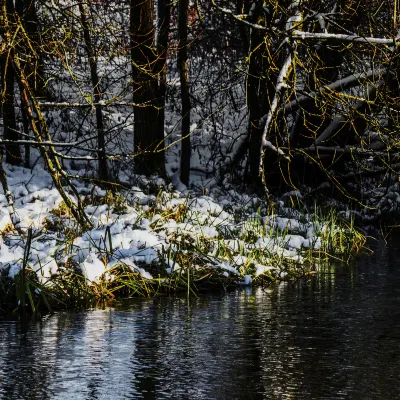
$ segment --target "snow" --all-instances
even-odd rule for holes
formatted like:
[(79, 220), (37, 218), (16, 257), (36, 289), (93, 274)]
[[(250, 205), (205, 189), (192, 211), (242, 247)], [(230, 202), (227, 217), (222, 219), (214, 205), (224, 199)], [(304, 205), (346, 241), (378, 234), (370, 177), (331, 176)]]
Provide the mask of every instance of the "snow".
[(131, 259), (127, 258), (121, 258), (123, 259), (119, 259), (116, 263), (115, 261), (111, 263), (108, 266), (108, 270), (112, 267), (117, 263), (121, 263), (125, 265), (130, 267), (132, 271), (138, 272), (143, 278), (148, 279), (153, 279), (152, 275), (149, 273), (144, 269), (137, 266)]
[(174, 261), (169, 259), (165, 261), (167, 262), (168, 267), (166, 267), (166, 271), (168, 275), (170, 275), (174, 272), (176, 272), (182, 269), (180, 265)]
[(281, 196), (282, 198), (293, 197), (297, 197), (301, 199), (303, 197), (300, 191), (296, 190), (294, 191), (290, 191), (285, 193)]
[(305, 242), (307, 243), (308, 245), (308, 241), (306, 242), (306, 239), (299, 235), (285, 235), (285, 237), (284, 239), (287, 244), (288, 247), (292, 249), (301, 249)]
[(257, 277), (264, 274), (269, 271), (276, 269), (276, 267), (271, 266), (267, 266), (259, 264), (255, 264), (256, 268), (255, 276)]
[(10, 247), (10, 248), (4, 244), (3, 240), (0, 236), (0, 263), (4, 264), (17, 259), (22, 258), (23, 254), (20, 247)]
[(243, 279), (243, 280), (238, 282), (239, 285), (247, 286), (251, 285), (253, 281), (251, 277), (249, 275), (245, 275)]
[(183, 193), (187, 193), (187, 186), (182, 183), (179, 177), (180, 175), (180, 170), (178, 169), (171, 177), (171, 182), (173, 186), (175, 189), (176, 190)]
[(230, 272), (236, 275), (240, 275), (239, 274), (238, 270), (227, 262), (224, 262), (220, 263), (216, 266), (222, 269)]
[[(67, 242), (63, 232), (67, 228), (72, 232), (76, 232), (77, 226), (64, 207), (60, 208), (62, 199), (42, 165), (38, 163), (32, 170), (5, 165), (8, 182), (14, 197), (16, 211), (21, 219), (21, 226), (24, 233), (30, 226), (34, 233), (26, 266), (35, 272), (43, 284), (58, 273), (68, 259), (78, 265), (89, 285), (113, 278), (113, 269), (119, 265), (124, 265), (140, 275), (143, 279), (151, 280), (155, 278), (150, 269), (155, 265), (163, 266), (166, 276), (183, 271), (187, 267), (180, 262), (178, 254), (189, 255), (186, 245), (194, 246), (191, 256), (203, 261), (203, 265), (224, 276), (232, 278), (240, 285), (251, 285), (254, 278), (265, 276), (283, 276), (281, 268), (288, 262), (302, 263), (304, 251), (320, 250), (324, 245), (320, 235), (326, 229), (324, 224), (283, 206), (277, 214), (266, 216), (262, 201), (254, 196), (240, 193), (226, 181), (224, 190), (216, 186), (210, 187), (205, 195), (203, 187), (170, 191), (164, 181), (156, 177), (150, 179), (142, 177), (123, 193), (123, 211), (117, 215), (111, 203), (101, 204), (107, 194), (104, 190), (76, 179), (74, 183), (80, 196), (86, 201), (85, 211), (93, 224), (93, 228)], [(4, 269), (12, 279), (20, 270), (27, 239), (14, 232), (4, 231), (0, 237), (0, 270)], [(11, 221), (5, 196), (0, 196), (0, 230), (4, 230)], [(146, 187), (160, 185), (156, 195), (146, 191)], [(394, 191), (389, 197), (398, 202), (400, 198)], [(302, 197), (300, 192), (289, 192), (285, 195)]]
[(94, 251), (91, 251), (82, 264), (82, 272), (86, 279), (90, 282), (98, 282), (99, 279), (103, 274), (106, 270), (105, 266), (97, 257), (97, 256)]

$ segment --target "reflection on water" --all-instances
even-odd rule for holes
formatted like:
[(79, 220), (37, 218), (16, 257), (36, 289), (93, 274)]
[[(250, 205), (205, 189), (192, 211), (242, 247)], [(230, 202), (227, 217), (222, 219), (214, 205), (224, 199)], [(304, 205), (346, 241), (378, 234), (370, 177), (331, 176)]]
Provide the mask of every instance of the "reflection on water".
[(30, 326), (25, 335), (16, 321), (0, 321), (0, 399), (273, 399), (289, 398), (310, 399), (389, 399), (400, 398), (398, 379), (400, 367), (400, 249), (392, 242), (388, 248), (381, 247), (374, 256), (361, 262), (356, 268), (338, 267), (334, 272), (322, 274), (306, 281), (284, 284), (265, 290), (245, 290), (191, 299), (190, 304), (184, 299), (138, 300), (128, 306), (87, 312), (56, 314)]

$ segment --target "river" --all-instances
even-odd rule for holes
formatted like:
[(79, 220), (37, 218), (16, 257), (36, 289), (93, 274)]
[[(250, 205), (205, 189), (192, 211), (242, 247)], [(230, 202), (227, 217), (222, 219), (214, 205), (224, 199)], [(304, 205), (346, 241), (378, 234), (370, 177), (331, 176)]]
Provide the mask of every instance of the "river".
[(399, 237), (391, 239), (387, 246), (381, 243), (371, 257), (363, 258), (354, 266), (340, 266), (305, 280), (277, 285), (264, 289), (245, 289), (190, 298), (136, 300), (121, 306), (80, 312), (49, 315), (24, 328), (15, 320), (0, 320), (0, 399), (292, 399), (400, 399), (399, 373), (400, 369), (400, 243)]

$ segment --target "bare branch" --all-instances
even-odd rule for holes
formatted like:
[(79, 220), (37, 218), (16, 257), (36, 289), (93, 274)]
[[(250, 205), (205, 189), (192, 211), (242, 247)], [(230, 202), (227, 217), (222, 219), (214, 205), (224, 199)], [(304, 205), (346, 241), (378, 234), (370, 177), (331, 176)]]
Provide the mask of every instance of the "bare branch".
[(387, 70), (379, 69), (375, 70), (370, 70), (366, 72), (355, 74), (339, 80), (331, 84), (323, 86), (316, 92), (312, 92), (306, 95), (300, 96), (283, 106), (285, 112), (289, 112), (293, 111), (303, 105), (314, 100), (319, 96), (323, 95), (326, 91), (342, 91), (349, 88), (360, 85), (366, 81), (372, 78), (378, 78), (380, 79), (385, 76), (388, 72)]

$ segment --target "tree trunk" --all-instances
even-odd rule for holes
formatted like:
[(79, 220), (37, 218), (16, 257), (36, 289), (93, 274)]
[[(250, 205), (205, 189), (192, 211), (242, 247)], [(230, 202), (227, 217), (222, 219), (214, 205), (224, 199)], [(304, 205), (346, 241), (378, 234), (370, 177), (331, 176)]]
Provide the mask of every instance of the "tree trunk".
[(266, 81), (262, 79), (262, 69), (264, 69), (264, 60), (261, 53), (260, 55), (263, 39), (263, 34), (257, 30), (252, 29), (250, 42), (249, 55), (249, 64), (246, 85), (246, 93), (247, 105), (249, 114), (248, 123), (249, 151), (249, 162), (250, 176), (255, 179), (259, 176), (260, 152), (263, 129), (259, 124), (260, 120), (265, 111), (260, 96), (262, 96), (262, 92), (266, 93)]
[(178, 53), (178, 65), (180, 77), (181, 90), (182, 112), (181, 116), (182, 124), (181, 132), (182, 136), (182, 141), (180, 167), (180, 179), (185, 185), (189, 185), (190, 171), (191, 145), (190, 140), (190, 113), (191, 107), (189, 93), (188, 60), (188, 31), (187, 27), (188, 21), (188, 16), (189, 0), (179, 0), (178, 32), (179, 36)]
[[(249, 40), (249, 36), (248, 31), (243, 23), (238, 23), (237, 26), (240, 34), (240, 38), (242, 42), (242, 47), (245, 55), (248, 52), (250, 43)], [(236, 0), (236, 9), (235, 11), (237, 15), (248, 14), (251, 4), (244, 0)]]
[(27, 47), (24, 65), (25, 73), (28, 79), (31, 88), (36, 97), (49, 97), (48, 93), (45, 87), (45, 81), (43, 53), (40, 48), (41, 47), (40, 38), (40, 26), (36, 10), (36, 0), (15, 0), (15, 7), (26, 32), (30, 39), (35, 50), (35, 54), (32, 54), (30, 50)]
[(97, 133), (98, 157), (99, 157), (98, 172), (99, 180), (108, 181), (109, 176), (108, 171), (105, 144), (104, 124), (102, 111), (100, 103), (102, 99), (102, 95), (98, 73), (98, 65), (90, 34), (90, 27), (85, 7), (83, 3), (79, 3), (79, 8), (84, 38), (86, 53), (87, 53), (90, 70), (91, 82), (93, 90), (94, 96), (95, 109)]
[(171, 5), (170, 0), (158, 0), (158, 15), (157, 24), (158, 38), (156, 47), (158, 56), (157, 60), (156, 71), (158, 75), (158, 103), (157, 134), (158, 137), (164, 137), (165, 108), (166, 96), (167, 59), (168, 45), (168, 39), (170, 30), (171, 10)]
[[(276, 73), (271, 70), (266, 45), (265, 32), (251, 28), (249, 50), (249, 61), (246, 85), (246, 100), (249, 114), (248, 125), (249, 155), (249, 166), (250, 176), (246, 178), (254, 183), (259, 181), (260, 155), (260, 150), (262, 143), (263, 127), (259, 124), (263, 115), (267, 114), (274, 95), (274, 85), (276, 78)], [(265, 19), (261, 6), (254, 3), (250, 11), (250, 22), (267, 25), (271, 22)]]
[(133, 86), (133, 100), (138, 106), (134, 107), (134, 150), (137, 155), (135, 161), (135, 168), (138, 173), (149, 174), (157, 172), (165, 176), (164, 147), (164, 131), (159, 129), (159, 120), (157, 108), (158, 78), (154, 70), (157, 62), (157, 53), (155, 47), (155, 30), (153, 24), (154, 4), (154, 0), (131, 0), (130, 5), (130, 20), (131, 54)]
[[(27, 135), (24, 137), (28, 138), (29, 134), (29, 121), (27, 113), (25, 108), (21, 106), (21, 113), (22, 117), (24, 134)], [(26, 144), (24, 150), (24, 167), (26, 168), (30, 168), (30, 151), (31, 149), (29, 144)], [(21, 105), (23, 101), (22, 96), (20, 96), (20, 97), (21, 101)]]
[[(15, 81), (15, 72), (12, 65), (12, 61), (9, 57), (8, 53), (5, 52), (0, 55), (0, 73), (2, 96), (1, 96), (4, 136), (5, 139), (16, 141), (20, 138), (18, 137), (15, 112), (15, 91), (14, 87)], [(6, 158), (6, 162), (15, 165), (21, 164), (21, 152), (18, 144), (5, 144)], [(4, 11), (7, 13), (7, 17), (13, 22), (14, 6), (12, 0), (7, 0), (4, 6), (6, 7)], [(3, 25), (1, 19), (0, 21), (0, 25)]]

